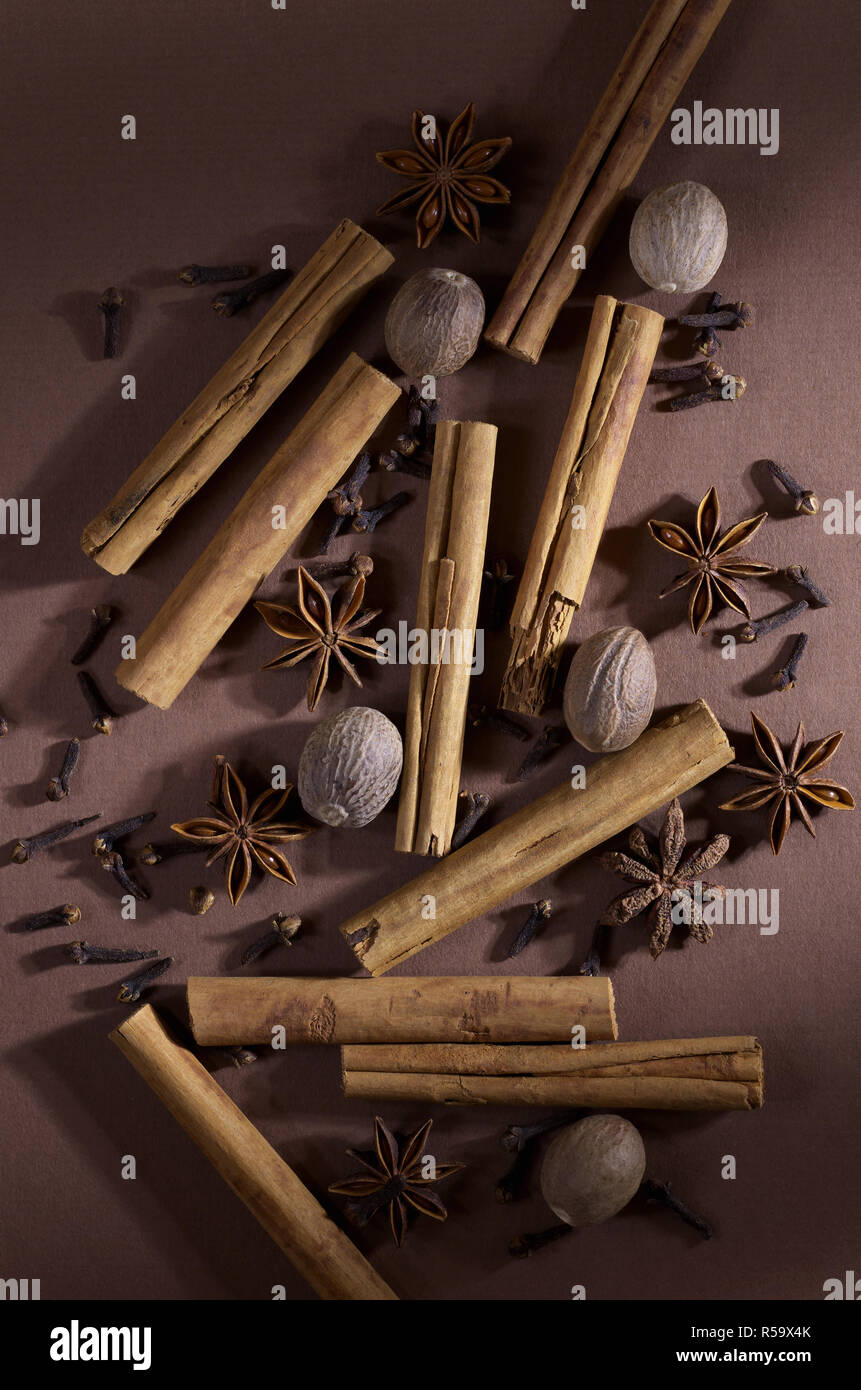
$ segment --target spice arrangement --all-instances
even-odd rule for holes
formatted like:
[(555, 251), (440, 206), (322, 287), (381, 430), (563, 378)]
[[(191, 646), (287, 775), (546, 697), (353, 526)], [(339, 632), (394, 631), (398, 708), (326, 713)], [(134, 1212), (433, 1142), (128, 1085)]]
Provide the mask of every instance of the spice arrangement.
[[(91, 851), (125, 900), (149, 901), (148, 869), (193, 852), (182, 904), (189, 931), (225, 897), (237, 909), (262, 874), (284, 885), (285, 905), (305, 911), (288, 846), (314, 832), (332, 851), (381, 817), (392, 832), (391, 849), (438, 861), (339, 924), (345, 970), (359, 966), (360, 976), (285, 973), (315, 943), (300, 914), (280, 911), (243, 937), (229, 973), (187, 978), (188, 1038), (146, 1003), (113, 1029), (113, 1041), (320, 1297), (348, 1301), (399, 1297), (202, 1064), (209, 1048), (243, 1068), (268, 1049), (312, 1044), (340, 1048), (342, 1103), (375, 1102), (373, 1148), (348, 1150), (363, 1169), (327, 1186), (359, 1229), (384, 1218), (399, 1249), (417, 1217), (448, 1218), (436, 1185), (465, 1167), (453, 1158), (427, 1164), (433, 1106), (546, 1107), (562, 1116), (508, 1130), (516, 1162), (496, 1190), (508, 1202), (524, 1184), (527, 1152), (554, 1130), (541, 1163), (540, 1192), (559, 1226), (512, 1241), (511, 1253), (526, 1256), (567, 1231), (607, 1222), (639, 1197), (672, 1210), (706, 1237), (711, 1226), (647, 1173), (646, 1147), (634, 1123), (613, 1112), (572, 1120), (572, 1110), (755, 1111), (763, 1105), (763, 1048), (753, 1035), (620, 1042), (613, 980), (601, 970), (608, 929), (635, 927), (625, 940), (657, 960), (678, 937), (708, 944), (724, 889), (708, 879), (731, 848), (725, 832), (688, 846), (680, 797), (724, 769), (753, 783), (712, 810), (769, 812), (771, 850), (779, 855), (794, 816), (814, 835), (812, 808), (854, 809), (852, 793), (823, 775), (844, 733), (808, 742), (801, 722), (789, 752), (755, 712), (751, 717), (759, 769), (740, 764), (721, 721), (702, 697), (654, 721), (662, 671), (651, 641), (632, 625), (577, 631), (578, 646), (562, 683), (561, 665), (596, 562), (648, 382), (685, 386), (668, 413), (741, 397), (747, 384), (717, 361), (723, 335), (754, 324), (752, 305), (711, 292), (706, 309), (678, 316), (696, 361), (655, 367), (666, 320), (651, 308), (598, 294), (552, 466), (523, 477), (523, 504), (536, 518), (527, 556), (502, 557), (492, 530), (498, 425), (451, 415), (434, 382), (461, 373), (464, 396), (486, 322), (479, 260), (476, 275), (433, 266), (409, 277), (391, 297), (381, 339), (406, 388), (351, 351), (169, 596), (115, 673), (120, 687), (168, 711), (236, 619), (250, 604), (284, 647), (264, 663), (288, 692), (300, 665), (311, 723), (293, 785), (282, 781), (250, 795), (234, 764), (217, 755), (209, 801), (202, 814), (170, 824), (174, 837), (129, 850), (129, 839), (157, 814), (149, 811), (97, 829)], [(228, 318), (270, 292), (279, 298), (82, 535), (82, 549), (110, 574), (126, 574), (394, 264), (394, 256), (357, 224), (344, 220), (297, 275), (280, 270), (255, 278), (252, 264), (184, 265), (177, 278), (188, 287), (226, 284), (211, 304)], [(591, 256), (729, 4), (729, 0), (655, 0), (599, 104), (485, 333), (486, 342), (534, 365), (580, 274), (572, 246)], [(805, 565), (778, 567), (747, 558), (746, 548), (767, 523), (766, 509), (724, 528), (716, 487), (708, 488), (691, 523), (649, 519), (649, 536), (685, 566), (659, 596), (688, 590), (688, 622), (695, 638), (723, 606), (745, 618), (736, 641), (751, 645), (830, 602)], [(545, 880), (588, 855), (626, 888), (590, 916), (597, 933), (580, 973), (533, 977), (496, 970), (461, 977), (388, 973), (454, 932), (534, 888), (500, 938), (508, 963), (558, 924)], [(376, 159), (408, 183), (377, 211), (414, 213), (418, 249), (432, 245), (447, 222), (479, 244), (479, 204), (508, 204), (510, 191), (490, 174), (513, 142), (475, 138), (472, 102), (448, 126), (415, 110), (411, 149), (384, 150)], [(660, 292), (694, 294), (710, 284), (726, 253), (729, 220), (722, 203), (706, 185), (688, 181), (649, 192), (634, 214), (628, 250), (639, 277)], [(409, 502), (424, 521), (414, 632), (426, 640), (400, 708), (391, 708), (376, 619), (404, 620), (404, 593), (386, 589), (385, 528)], [(119, 983), (118, 1003), (137, 1005), (176, 962), (150, 946), (93, 944), (62, 942), (58, 953), (75, 966), (139, 966)], [(512, 813), (463, 777), (464, 749), (475, 730), (514, 783), (538, 776), (558, 756), (560, 781)], [(120, 716), (87, 664), (109, 634), (118, 610), (98, 603), (71, 662), (92, 732), (112, 736)], [(497, 709), (470, 699), (476, 632), (496, 633), (505, 664)], [(100, 813), (68, 820), (13, 843), (11, 861), (22, 866), (100, 818)], [(59, 803), (75, 793), (83, 743), (75, 734), (52, 766), (43, 799)], [(755, 619), (745, 580), (780, 577), (805, 597)], [(254, 597), (312, 522), (317, 558), (292, 559), (285, 602)], [(767, 472), (798, 515), (816, 515), (818, 496), (773, 460)], [(27, 915), (26, 932), (80, 926), (82, 910), (73, 901)], [(778, 693), (794, 690), (810, 635), (801, 631), (770, 681)], [(123, 295), (111, 287), (102, 298), (107, 359), (120, 350)], [(411, 487), (368, 505), (374, 470), (405, 474)], [(374, 660), (384, 709), (350, 704)], [(388, 1128), (388, 1106), (407, 1106), (413, 1119), (405, 1135)], [(338, 554), (347, 530), (360, 534), (363, 551)], [(586, 781), (571, 778), (586, 751)], [(659, 815), (656, 836), (638, 822)], [(417, 1220), (416, 1243), (432, 1228)]]

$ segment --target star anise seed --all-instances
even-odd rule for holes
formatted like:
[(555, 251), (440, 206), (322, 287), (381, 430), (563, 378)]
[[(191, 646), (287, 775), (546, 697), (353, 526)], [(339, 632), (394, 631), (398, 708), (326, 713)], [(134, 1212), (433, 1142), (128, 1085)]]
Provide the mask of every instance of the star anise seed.
[(425, 125), (432, 119), (419, 110), (414, 111), (412, 119), (412, 137), (418, 153), (410, 149), (395, 149), (376, 153), (376, 158), (389, 170), (410, 180), (408, 187), (384, 202), (377, 210), (377, 216), (404, 209), (419, 201), (416, 216), (417, 245), (422, 250), (432, 244), (449, 215), (457, 228), (477, 244), (480, 238), (480, 219), (476, 203), (510, 203), (510, 191), (497, 180), (486, 176), (511, 146), (511, 137), (470, 142), (475, 113), (474, 103), (469, 103), (451, 124), (444, 140), (438, 124), (431, 139), (424, 134)]
[(693, 583), (689, 604), (689, 623), (694, 634), (698, 635), (712, 613), (715, 599), (750, 618), (749, 600), (739, 579), (760, 577), (775, 572), (773, 566), (753, 561), (743, 562), (732, 558), (734, 553), (749, 542), (758, 531), (769, 513), (763, 512), (741, 521), (721, 534), (720, 527), (720, 507), (716, 491), (712, 487), (698, 506), (694, 534), (673, 522), (652, 519), (647, 523), (653, 538), (664, 548), (687, 561), (688, 569), (661, 592), (661, 598)]
[(779, 854), (795, 811), (811, 835), (815, 836), (815, 830), (802, 797), (829, 809), (854, 809), (854, 799), (849, 791), (839, 783), (818, 775), (832, 759), (844, 735), (842, 730), (810, 744), (806, 744), (804, 725), (800, 721), (790, 753), (785, 757), (780, 743), (774, 734), (755, 714), (751, 713), (753, 733), (762, 768), (751, 768), (735, 763), (729, 764), (729, 770), (739, 772), (761, 784), (741, 793), (721, 805), (720, 809), (734, 811), (757, 810), (775, 802), (770, 824), (770, 841), (774, 855)]

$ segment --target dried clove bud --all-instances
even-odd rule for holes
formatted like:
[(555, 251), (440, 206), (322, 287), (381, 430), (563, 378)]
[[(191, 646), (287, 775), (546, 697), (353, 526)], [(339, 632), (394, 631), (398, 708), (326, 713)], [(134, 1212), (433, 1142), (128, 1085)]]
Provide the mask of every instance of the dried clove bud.
[(218, 266), (207, 266), (191, 263), (180, 270), (177, 277), (179, 281), (191, 286), (198, 286), (202, 284), (217, 283), (246, 279), (254, 274), (254, 267), (250, 265), (238, 264)]
[(70, 788), (69, 784), (78, 762), (80, 754), (80, 741), (74, 737), (68, 744), (66, 748), (62, 765), (58, 776), (51, 779), (46, 790), (46, 798), (53, 801), (58, 801), (68, 796)]
[(785, 577), (806, 591), (818, 606), (825, 607), (830, 606), (830, 601), (822, 590), (809, 575), (807, 567), (795, 565), (787, 567), (784, 571)]
[(363, 505), (361, 489), (368, 477), (371, 466), (371, 455), (364, 451), (354, 462), (343, 481), (327, 494), (327, 499), (334, 512), (334, 517), (321, 543), (321, 552), (325, 554), (334, 540), (340, 533), (349, 518), (358, 515)]
[(661, 1183), (646, 1177), (641, 1186), (640, 1191), (648, 1201), (657, 1203), (676, 1213), (685, 1223), (690, 1225), (706, 1239), (710, 1239), (713, 1233), (709, 1224), (672, 1193), (670, 1183)]
[(122, 856), (117, 851), (113, 851), (99, 855), (102, 868), (111, 874), (122, 889), (124, 893), (132, 895), (135, 899), (143, 901), (148, 900), (150, 896), (149, 891), (142, 885), (132, 878), (126, 869)]
[(222, 1055), (236, 1068), (242, 1068), (258, 1060), (258, 1053), (252, 1049), (236, 1045), (230, 1047), (215, 1049)]
[(672, 383), (680, 381), (704, 379), (707, 383), (720, 380), (724, 374), (724, 368), (709, 358), (708, 360), (679, 365), (654, 368), (649, 377), (649, 383)]
[(132, 947), (126, 948), (114, 948), (92, 945), (83, 941), (79, 941), (65, 947), (65, 952), (76, 964), (105, 963), (110, 964), (127, 963), (158, 957), (158, 950)]
[(50, 927), (62, 925), (75, 925), (81, 920), (81, 911), (77, 906), (70, 904), (62, 904), (54, 908), (33, 914), (23, 919), (23, 928), (27, 931), (35, 931)]
[(455, 850), (465, 843), (490, 806), (490, 798), (484, 793), (465, 790), (459, 793), (459, 800), (463, 800), (465, 804), (464, 813), (456, 825), (451, 838), (451, 851)]
[(91, 609), (91, 622), (89, 630), (71, 658), (71, 665), (82, 665), (97, 648), (116, 616), (116, 610), (108, 605), (99, 605)]
[(508, 1249), (510, 1255), (516, 1258), (527, 1258), (544, 1246), (564, 1236), (572, 1234), (574, 1228), (566, 1223), (560, 1223), (539, 1232), (525, 1233), (514, 1238), (509, 1244)]
[(745, 642), (755, 642), (759, 637), (767, 635), (798, 617), (807, 610), (809, 606), (805, 600), (801, 600), (789, 607), (767, 617), (747, 623), (738, 634), (739, 640)]
[(137, 975), (123, 981), (117, 996), (118, 1002), (129, 1003), (137, 1002), (143, 992), (153, 984), (163, 974), (168, 970), (173, 963), (173, 957), (167, 957), (157, 961), (151, 966)]
[(222, 292), (212, 299), (211, 306), (215, 312), (225, 317), (229, 317), (251, 304), (256, 298), (281, 286), (289, 277), (291, 272), (285, 269), (271, 271), (253, 280), (236, 290)]
[(777, 690), (784, 692), (793, 688), (796, 684), (798, 666), (808, 643), (808, 634), (802, 632), (796, 639), (788, 660), (785, 664), (773, 677), (773, 682)]
[(119, 320), (124, 301), (122, 294), (116, 287), (111, 286), (105, 290), (99, 302), (99, 307), (104, 315), (104, 359), (110, 359), (116, 357), (119, 349)]
[(560, 747), (566, 742), (569, 736), (567, 730), (564, 725), (547, 724), (541, 734), (534, 740), (521, 765), (517, 775), (517, 781), (525, 780)]
[[(669, 407), (672, 412), (676, 412), (693, 408), (705, 403), (732, 401), (739, 399), (744, 393), (746, 389), (746, 382), (743, 377), (726, 374), (718, 381), (714, 381), (702, 390), (690, 394), (672, 398), (669, 402)], [(724, 393), (729, 381), (733, 382), (733, 389), (728, 395)]]
[(517, 575), (508, 569), (507, 562), (501, 558), (483, 572), (483, 580), (487, 587), (490, 619), (489, 624), (491, 631), (500, 631), (506, 624), (512, 593), (511, 586)]
[(60, 826), (28, 838), (16, 840), (11, 856), (12, 862), (23, 864), (28, 862), (32, 857), (43, 849), (50, 847), (66, 838), (77, 830), (100, 818), (102, 812), (94, 815), (65, 823)]
[(579, 968), (579, 974), (594, 977), (600, 976), (602, 960), (608, 929), (607, 924), (599, 920), (596, 924), (589, 952)]
[(402, 491), (395, 494), (375, 508), (360, 510), (353, 520), (352, 529), (357, 532), (366, 533), (373, 532), (378, 524), (408, 503), (411, 499), (411, 494)]
[(189, 900), (191, 911), (196, 915), (203, 915), (211, 908), (215, 901), (215, 895), (210, 889), (204, 886), (196, 886), (189, 889)]
[(269, 931), (249, 945), (243, 953), (240, 964), (244, 966), (253, 962), (261, 956), (278, 945), (291, 946), (302, 924), (302, 919), (297, 916), (288, 916), (279, 912), (274, 917)]
[(98, 856), (103, 855), (113, 850), (118, 841), (125, 838), (155, 817), (157, 812), (153, 811), (131, 817), (111, 824), (103, 828), (95, 837), (92, 844), (92, 853)]
[(145, 845), (142, 850), (137, 856), (139, 862), (147, 866), (153, 866), (165, 860), (179, 855), (208, 852), (209, 846), (192, 841), (177, 840), (168, 842), (151, 842)]
[(766, 464), (771, 474), (794, 500), (796, 512), (807, 515), (814, 515), (818, 513), (820, 505), (818, 498), (811, 490), (805, 488), (783, 467), (772, 460), (766, 460)]
[(529, 742), (531, 737), (530, 732), (513, 718), (503, 711), (491, 709), (485, 705), (472, 704), (468, 708), (468, 719), (471, 726), (475, 728), (486, 728), (492, 732), (497, 732), (505, 734), (522, 742)]
[(92, 718), (92, 727), (98, 732), (105, 735), (111, 735), (113, 724), (113, 719), (118, 716), (108, 703), (92, 676), (86, 671), (78, 671), (77, 678)]
[(304, 568), (317, 580), (340, 577), (369, 578), (375, 569), (372, 557), (356, 551), (347, 559), (309, 561), (305, 564), (295, 566), (286, 572), (290, 578), (295, 578), (299, 568)]
[(388, 472), (398, 472), (427, 481), (431, 475), (431, 464), (416, 454), (406, 455), (396, 448), (391, 450), (384, 451), (377, 455), (377, 466)]
[(712, 308), (701, 314), (692, 314), (680, 316), (677, 321), (681, 325), (702, 329), (716, 328), (729, 329), (752, 327), (756, 318), (753, 306), (746, 302), (741, 301)]
[(552, 905), (550, 900), (542, 899), (532, 904), (526, 920), (519, 931), (507, 953), (507, 958), (512, 959), (521, 953), (534, 937), (543, 923), (547, 921), (552, 914)]

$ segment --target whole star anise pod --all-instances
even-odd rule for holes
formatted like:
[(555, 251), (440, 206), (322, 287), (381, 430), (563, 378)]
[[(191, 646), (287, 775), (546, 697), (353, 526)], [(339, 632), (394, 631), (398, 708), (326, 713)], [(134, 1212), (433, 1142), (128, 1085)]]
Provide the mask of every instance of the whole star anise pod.
[[(649, 920), (651, 925), (650, 954), (656, 960), (668, 943), (674, 923), (673, 908), (680, 905), (682, 918), (690, 934), (698, 941), (706, 944), (713, 934), (712, 926), (703, 919), (704, 894), (724, 893), (720, 886), (701, 880), (701, 875), (718, 864), (726, 854), (731, 840), (725, 835), (718, 835), (682, 860), (682, 855), (686, 845), (683, 814), (677, 797), (669, 808), (661, 830), (656, 853), (641, 827), (635, 826), (629, 833), (630, 854), (615, 851), (604, 853), (599, 860), (603, 867), (638, 885), (633, 891), (622, 894), (611, 902), (599, 920), (599, 925), (614, 925), (627, 923), (650, 907)], [(700, 881), (700, 892), (695, 889), (696, 881)]]
[(743, 562), (733, 558), (734, 553), (751, 540), (769, 514), (765, 511), (744, 520), (722, 533), (720, 529), (720, 507), (716, 491), (712, 487), (699, 504), (696, 517), (695, 535), (675, 523), (652, 519), (647, 523), (653, 538), (666, 549), (687, 561), (688, 569), (661, 592), (661, 599), (689, 584), (694, 584), (689, 601), (689, 620), (693, 634), (699, 634), (712, 612), (715, 598), (750, 618), (749, 601), (739, 579), (774, 573), (774, 567), (753, 561)]
[(469, 103), (451, 124), (444, 140), (435, 121), (433, 136), (423, 134), (423, 125), (434, 120), (417, 109), (412, 116), (412, 137), (418, 153), (409, 149), (395, 149), (376, 153), (377, 160), (395, 173), (411, 180), (408, 187), (384, 202), (377, 210), (377, 216), (404, 209), (419, 201), (416, 213), (417, 246), (422, 250), (432, 244), (449, 215), (457, 228), (477, 244), (480, 238), (480, 218), (475, 203), (510, 203), (510, 191), (497, 180), (486, 176), (512, 145), (510, 137), (470, 142), (475, 113), (474, 103)]
[(292, 867), (280, 846), (287, 842), (305, 837), (313, 828), (309, 825), (277, 821), (276, 817), (289, 796), (291, 785), (281, 792), (268, 788), (250, 806), (243, 783), (227, 761), (219, 755), (216, 759), (212, 798), (209, 804), (214, 814), (171, 825), (171, 829), (183, 838), (212, 848), (207, 860), (207, 867), (224, 856), (227, 891), (232, 905), (236, 906), (248, 885), (253, 865), (294, 887), (296, 880)]
[(802, 798), (830, 809), (854, 809), (854, 799), (849, 791), (839, 783), (822, 777), (818, 774), (832, 759), (844, 735), (841, 730), (806, 746), (804, 724), (800, 721), (789, 756), (785, 757), (780, 743), (774, 734), (755, 714), (750, 714), (758, 756), (764, 764), (764, 768), (750, 768), (733, 762), (728, 767), (756, 781), (761, 785), (740, 793), (721, 805), (720, 809), (735, 811), (755, 810), (775, 803), (770, 825), (770, 841), (774, 855), (779, 854), (795, 811), (811, 835), (815, 836), (815, 830)]
[(365, 589), (365, 577), (360, 575), (343, 587), (338, 596), (335, 613), (324, 588), (301, 566), (298, 571), (298, 609), (267, 602), (257, 602), (255, 606), (269, 627), (278, 635), (289, 639), (290, 645), (274, 659), (266, 663), (262, 669), (290, 668), (310, 655), (314, 658), (307, 685), (307, 708), (314, 710), (327, 683), (331, 656), (335, 657), (350, 679), (361, 688), (362, 682), (346, 651), (362, 656), (374, 656), (380, 648), (375, 638), (354, 636), (358, 631), (379, 615), (380, 610), (360, 612)]
[(375, 1149), (371, 1152), (347, 1150), (368, 1171), (353, 1175), (329, 1187), (330, 1192), (344, 1194), (350, 1199), (346, 1205), (347, 1214), (360, 1225), (365, 1225), (381, 1208), (388, 1208), (390, 1226), (396, 1245), (402, 1246), (407, 1230), (409, 1207), (440, 1222), (446, 1220), (447, 1212), (441, 1198), (428, 1187), (465, 1167), (462, 1163), (432, 1164), (432, 1175), (424, 1176), (422, 1170), (429, 1157), (424, 1154), (424, 1147), (433, 1122), (429, 1120), (406, 1141), (401, 1152), (397, 1141), (380, 1117), (375, 1117)]

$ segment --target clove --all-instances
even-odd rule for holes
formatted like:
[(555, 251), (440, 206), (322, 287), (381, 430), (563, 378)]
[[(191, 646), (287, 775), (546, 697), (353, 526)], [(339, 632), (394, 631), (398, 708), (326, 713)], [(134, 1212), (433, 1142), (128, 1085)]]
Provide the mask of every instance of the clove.
[(694, 1228), (706, 1239), (711, 1239), (713, 1232), (708, 1223), (694, 1212), (672, 1192), (670, 1183), (661, 1183), (646, 1177), (639, 1190), (648, 1201), (657, 1203), (673, 1211), (685, 1222)]
[(111, 286), (105, 290), (99, 302), (99, 306), (104, 315), (104, 359), (111, 359), (118, 355), (119, 345), (119, 320), (124, 301), (122, 294), (116, 287)]
[(388, 472), (398, 472), (427, 481), (431, 475), (431, 464), (417, 455), (406, 455), (396, 449), (381, 452), (377, 457), (377, 466)]
[(539, 1232), (525, 1233), (514, 1238), (508, 1245), (509, 1254), (516, 1258), (527, 1258), (544, 1246), (564, 1236), (570, 1235), (575, 1228), (566, 1223), (560, 1223)]
[(191, 841), (178, 840), (167, 842), (151, 842), (145, 845), (137, 857), (139, 862), (147, 866), (153, 866), (165, 860), (180, 855), (191, 853), (200, 853), (208, 850), (208, 846)]
[(550, 1118), (532, 1125), (522, 1127), (512, 1126), (503, 1134), (501, 1142), (506, 1150), (515, 1154), (512, 1164), (497, 1182), (495, 1192), (497, 1202), (505, 1204), (519, 1196), (534, 1165), (538, 1151), (538, 1140), (550, 1130), (558, 1128), (570, 1122), (571, 1117), (567, 1115), (563, 1118)]
[(455, 826), (451, 839), (451, 851), (455, 850), (462, 846), (472, 833), (480, 820), (486, 813), (490, 805), (490, 799), (488, 795), (482, 792), (472, 792), (466, 790), (459, 792), (459, 800), (463, 800), (465, 807), (462, 817)]
[(288, 916), (279, 912), (273, 918), (270, 930), (247, 947), (242, 956), (240, 962), (243, 966), (251, 963), (278, 945), (291, 946), (302, 924), (300, 916)]
[(500, 1139), (501, 1146), (506, 1152), (518, 1153), (540, 1136), (551, 1130), (573, 1122), (579, 1116), (567, 1113), (562, 1117), (548, 1117), (527, 1125), (511, 1125), (503, 1133)]
[(334, 540), (340, 533), (349, 518), (358, 515), (364, 505), (360, 490), (367, 479), (371, 466), (371, 455), (365, 452), (358, 456), (343, 481), (327, 494), (327, 501), (332, 505), (335, 516), (320, 545), (321, 552), (325, 554)]
[(71, 658), (71, 665), (82, 665), (97, 648), (116, 616), (116, 610), (108, 605), (99, 605), (91, 608), (91, 619), (90, 628)]
[(86, 671), (78, 671), (77, 678), (92, 717), (92, 727), (98, 732), (105, 735), (110, 735), (112, 731), (113, 721), (117, 716), (115, 712), (110, 706), (90, 673)]
[(808, 643), (808, 634), (802, 632), (796, 639), (789, 657), (785, 665), (773, 676), (773, 682), (777, 690), (783, 692), (794, 688), (797, 681), (797, 669)]
[(529, 730), (503, 711), (491, 709), (485, 705), (472, 704), (468, 708), (468, 719), (473, 728), (486, 728), (491, 731), (505, 734), (522, 742), (529, 742), (531, 736)]
[(249, 1048), (236, 1045), (215, 1050), (222, 1055), (236, 1068), (242, 1068), (258, 1060), (258, 1053)]
[(113, 823), (102, 829), (93, 840), (92, 849), (93, 854), (101, 856), (113, 850), (117, 842), (123, 839), (154, 818), (158, 812), (153, 811), (145, 813)]
[(215, 901), (215, 895), (210, 889), (204, 886), (196, 886), (189, 889), (189, 904), (193, 914), (202, 916), (212, 907)]
[(183, 267), (178, 273), (178, 281), (191, 286), (198, 286), (202, 284), (217, 283), (247, 279), (254, 273), (254, 266), (239, 264), (216, 266), (206, 266), (192, 263)]
[(157, 961), (147, 969), (134, 976), (123, 981), (117, 996), (118, 1002), (129, 1003), (137, 1002), (144, 990), (148, 988), (163, 974), (168, 970), (173, 963), (173, 957), (167, 957)]
[(532, 904), (530, 911), (507, 953), (507, 959), (512, 959), (519, 955), (532, 940), (543, 923), (550, 919), (552, 912), (552, 904), (550, 900), (542, 899)]
[(398, 492), (375, 508), (361, 510), (355, 517), (352, 523), (352, 530), (365, 533), (373, 532), (378, 524), (408, 503), (411, 499), (411, 494), (404, 492)]
[(739, 632), (739, 640), (748, 643), (756, 641), (759, 637), (767, 635), (798, 617), (807, 610), (809, 606), (806, 600), (801, 600), (785, 609), (761, 619), (749, 622)]
[(822, 590), (810, 576), (806, 567), (795, 565), (785, 568), (784, 573), (785, 577), (808, 593), (817, 605), (823, 607), (830, 607), (830, 601)]
[[(301, 566), (316, 579), (343, 577), (360, 577), (369, 578), (373, 572), (374, 564), (372, 557), (356, 551), (347, 559), (310, 561)], [(286, 572), (288, 576), (294, 578), (300, 565)]]
[(158, 950), (132, 947), (126, 948), (114, 948), (92, 945), (83, 941), (79, 941), (65, 947), (65, 953), (77, 964), (104, 963), (109, 964), (126, 963), (158, 957)]
[(232, 291), (225, 291), (215, 296), (211, 302), (211, 306), (216, 313), (228, 317), (249, 306), (257, 297), (281, 286), (289, 277), (291, 272), (284, 269), (271, 271), (249, 282), (240, 288)]
[[(708, 358), (713, 358), (721, 345), (721, 341), (714, 327), (709, 327), (698, 332), (694, 340), (694, 348)], [(720, 308), (722, 301), (721, 293), (714, 292), (710, 298), (707, 312), (713, 312)]]
[(73, 738), (67, 745), (60, 771), (57, 777), (51, 779), (46, 790), (46, 798), (53, 801), (58, 801), (69, 795), (69, 785), (71, 777), (76, 768), (80, 755), (80, 742), (78, 738)]
[(595, 926), (589, 952), (579, 968), (579, 974), (594, 977), (600, 976), (602, 959), (608, 931), (607, 924), (599, 920)]
[(707, 383), (720, 380), (724, 373), (724, 368), (709, 358), (709, 360), (665, 367), (653, 368), (649, 378), (649, 383), (671, 383), (680, 381), (704, 379)]
[(713, 307), (701, 314), (691, 314), (680, 316), (677, 321), (681, 325), (702, 329), (730, 329), (753, 327), (755, 316), (754, 307), (745, 301)]
[(67, 822), (51, 830), (42, 832), (26, 839), (17, 840), (12, 851), (11, 858), (13, 863), (24, 864), (43, 849), (50, 847), (66, 838), (77, 830), (100, 818), (102, 813), (97, 813), (91, 816)]
[[(714, 381), (700, 391), (669, 399), (669, 411), (676, 412), (696, 407), (705, 403), (732, 401), (739, 399), (747, 389), (744, 377), (725, 374), (720, 381)], [(726, 387), (730, 381), (734, 384), (730, 394), (725, 394)]]
[(794, 499), (796, 512), (806, 515), (814, 515), (818, 513), (820, 505), (818, 498), (811, 490), (805, 488), (785, 469), (773, 460), (766, 460), (766, 465), (772, 475), (783, 487), (788, 494)]
[(487, 587), (490, 618), (489, 624), (491, 631), (499, 631), (506, 625), (511, 596), (510, 587), (517, 574), (509, 571), (505, 560), (501, 559), (494, 562), (491, 568), (483, 571), (483, 579)]
[(564, 725), (547, 724), (541, 734), (535, 739), (527, 752), (516, 777), (519, 782), (525, 780), (560, 747), (566, 742), (568, 735)]
[(129, 894), (137, 900), (144, 901), (148, 900), (150, 896), (149, 891), (129, 874), (125, 866), (122, 856), (117, 851), (113, 851), (99, 855), (102, 868), (112, 876), (122, 889), (125, 894)]
[(77, 906), (70, 904), (62, 904), (54, 908), (30, 915), (23, 919), (23, 928), (27, 931), (34, 931), (61, 925), (75, 925), (81, 920), (81, 911)]

